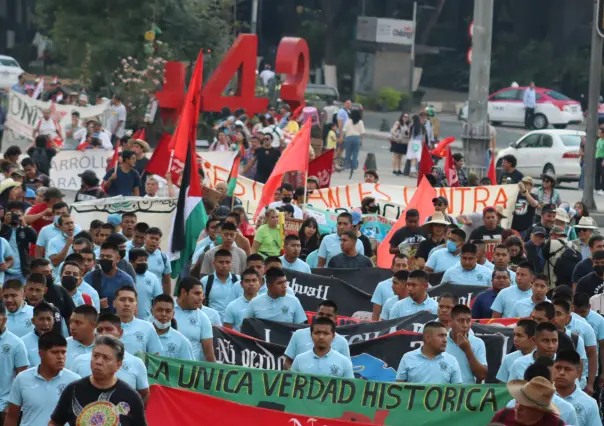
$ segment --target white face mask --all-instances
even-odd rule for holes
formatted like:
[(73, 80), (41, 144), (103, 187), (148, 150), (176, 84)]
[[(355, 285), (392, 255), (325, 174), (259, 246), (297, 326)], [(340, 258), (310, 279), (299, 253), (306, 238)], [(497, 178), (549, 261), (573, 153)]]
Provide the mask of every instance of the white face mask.
[(163, 330), (167, 329), (171, 326), (171, 322), (169, 321), (166, 323), (165, 324), (160, 322), (156, 319), (154, 317), (153, 322), (153, 323), (157, 329)]

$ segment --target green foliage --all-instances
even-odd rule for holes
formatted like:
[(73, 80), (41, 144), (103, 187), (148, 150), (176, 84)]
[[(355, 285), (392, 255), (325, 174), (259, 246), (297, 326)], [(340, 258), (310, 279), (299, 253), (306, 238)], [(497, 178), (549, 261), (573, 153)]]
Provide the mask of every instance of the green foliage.
[(392, 88), (388, 87), (384, 87), (377, 92), (369, 95), (361, 95), (359, 94), (355, 95), (355, 102), (362, 104), (364, 109), (370, 110), (387, 111), (399, 111), (401, 104), (407, 101), (408, 97), (407, 93), (403, 93)]

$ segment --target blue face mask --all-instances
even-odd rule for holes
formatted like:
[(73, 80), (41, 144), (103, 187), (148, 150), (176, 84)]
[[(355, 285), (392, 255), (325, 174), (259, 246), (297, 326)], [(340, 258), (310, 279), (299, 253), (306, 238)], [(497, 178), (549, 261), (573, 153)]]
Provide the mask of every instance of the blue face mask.
[(457, 250), (457, 246), (454, 241), (448, 240), (446, 246), (447, 250), (451, 253), (453, 253)]

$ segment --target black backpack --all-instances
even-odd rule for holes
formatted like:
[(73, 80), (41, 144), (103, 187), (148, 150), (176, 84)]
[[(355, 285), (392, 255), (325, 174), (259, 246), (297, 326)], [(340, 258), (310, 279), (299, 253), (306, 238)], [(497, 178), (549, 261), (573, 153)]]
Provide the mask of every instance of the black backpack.
[[(209, 275), (206, 283), (205, 295), (203, 304), (209, 307), (209, 297), (213, 284), (215, 275), (212, 273), (213, 274)], [(231, 279), (233, 283), (234, 283), (238, 282), (238, 278), (235, 274), (231, 273)]]
[(47, 152), (46, 148), (35, 147), (33, 150), (31, 157), (40, 173), (47, 175), (49, 175), (50, 169), (50, 159)]
[(564, 250), (561, 256), (556, 261), (554, 267), (554, 272), (556, 276), (556, 286), (563, 285), (572, 285), (572, 274), (576, 265), (582, 260), (582, 256), (579, 251), (566, 245), (551, 255), (555, 256), (560, 250)]

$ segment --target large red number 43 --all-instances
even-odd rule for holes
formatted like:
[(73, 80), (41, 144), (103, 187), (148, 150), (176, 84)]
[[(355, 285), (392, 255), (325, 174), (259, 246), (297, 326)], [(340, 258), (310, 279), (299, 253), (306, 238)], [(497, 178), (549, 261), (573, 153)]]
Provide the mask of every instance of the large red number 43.
[[(256, 80), (257, 44), (258, 40), (255, 34), (240, 34), (202, 90), (200, 107), (201, 111), (212, 112), (220, 112), (225, 106), (233, 110), (243, 107), (249, 115), (266, 111), (269, 100), (265, 98), (260, 98), (255, 95)], [(284, 38), (280, 43), (277, 53), (275, 72), (287, 75), (285, 82), (281, 85), (280, 98), (294, 109), (305, 104), (304, 94), (309, 78), (309, 50), (305, 40), (298, 38)], [(229, 82), (236, 73), (237, 83), (234, 96), (225, 95)]]

